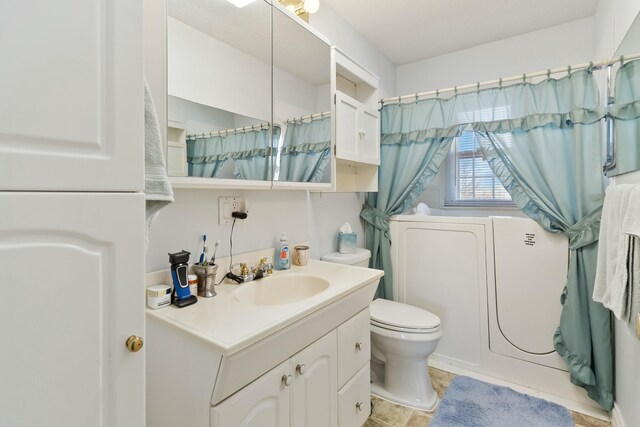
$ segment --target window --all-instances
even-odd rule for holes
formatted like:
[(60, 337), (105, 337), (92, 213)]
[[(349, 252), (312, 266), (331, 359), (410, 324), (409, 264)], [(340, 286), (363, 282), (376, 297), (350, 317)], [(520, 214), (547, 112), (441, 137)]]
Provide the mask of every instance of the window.
[(476, 134), (471, 131), (463, 131), (459, 137), (455, 138), (452, 144), (447, 163), (447, 189), (446, 205), (512, 204), (510, 196), (490, 168), (481, 151)]

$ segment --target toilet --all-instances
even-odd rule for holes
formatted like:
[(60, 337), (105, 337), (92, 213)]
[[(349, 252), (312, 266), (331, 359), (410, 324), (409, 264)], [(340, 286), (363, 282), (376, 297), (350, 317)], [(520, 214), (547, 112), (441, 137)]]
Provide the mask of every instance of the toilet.
[[(438, 403), (438, 397), (430, 381), (428, 369), (428, 357), (435, 350), (442, 335), (440, 320), (436, 315), (420, 308), (394, 301), (376, 299), (370, 305), (371, 349), (371, 377), (372, 381), (371, 390), (372, 394), (387, 400), (424, 411), (433, 411)], [(324, 261), (367, 267), (370, 256), (370, 250), (358, 248), (356, 254), (341, 254), (337, 252), (320, 257)]]

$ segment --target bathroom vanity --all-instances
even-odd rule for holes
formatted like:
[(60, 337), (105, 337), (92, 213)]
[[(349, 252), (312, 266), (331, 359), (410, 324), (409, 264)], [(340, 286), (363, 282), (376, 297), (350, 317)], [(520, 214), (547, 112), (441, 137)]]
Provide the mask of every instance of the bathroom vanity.
[[(199, 298), (197, 304), (181, 309), (174, 307), (147, 311), (147, 425), (156, 426), (327, 426), (358, 426), (363, 424), (370, 412), (369, 360), (370, 356), (369, 308), (382, 271), (310, 260), (309, 265), (275, 272), (273, 276), (240, 285), (223, 284), (216, 287), (217, 297)], [(166, 281), (166, 271), (147, 274), (147, 286)]]

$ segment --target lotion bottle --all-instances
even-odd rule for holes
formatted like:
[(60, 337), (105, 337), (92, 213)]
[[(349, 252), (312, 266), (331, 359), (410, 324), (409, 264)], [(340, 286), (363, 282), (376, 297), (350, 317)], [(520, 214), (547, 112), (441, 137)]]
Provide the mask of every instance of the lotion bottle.
[(276, 260), (276, 270), (286, 270), (290, 268), (291, 264), (289, 246), (286, 233), (282, 233), (280, 239), (279, 243), (277, 247)]

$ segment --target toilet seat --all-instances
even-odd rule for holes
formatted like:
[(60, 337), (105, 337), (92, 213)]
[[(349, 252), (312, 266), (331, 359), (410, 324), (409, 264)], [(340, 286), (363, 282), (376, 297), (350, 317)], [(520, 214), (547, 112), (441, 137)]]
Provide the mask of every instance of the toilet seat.
[(434, 314), (426, 310), (413, 306), (393, 301), (381, 299), (376, 299), (370, 305), (370, 323), (381, 328), (399, 332), (416, 333), (429, 333), (434, 332), (440, 328), (440, 319)]

